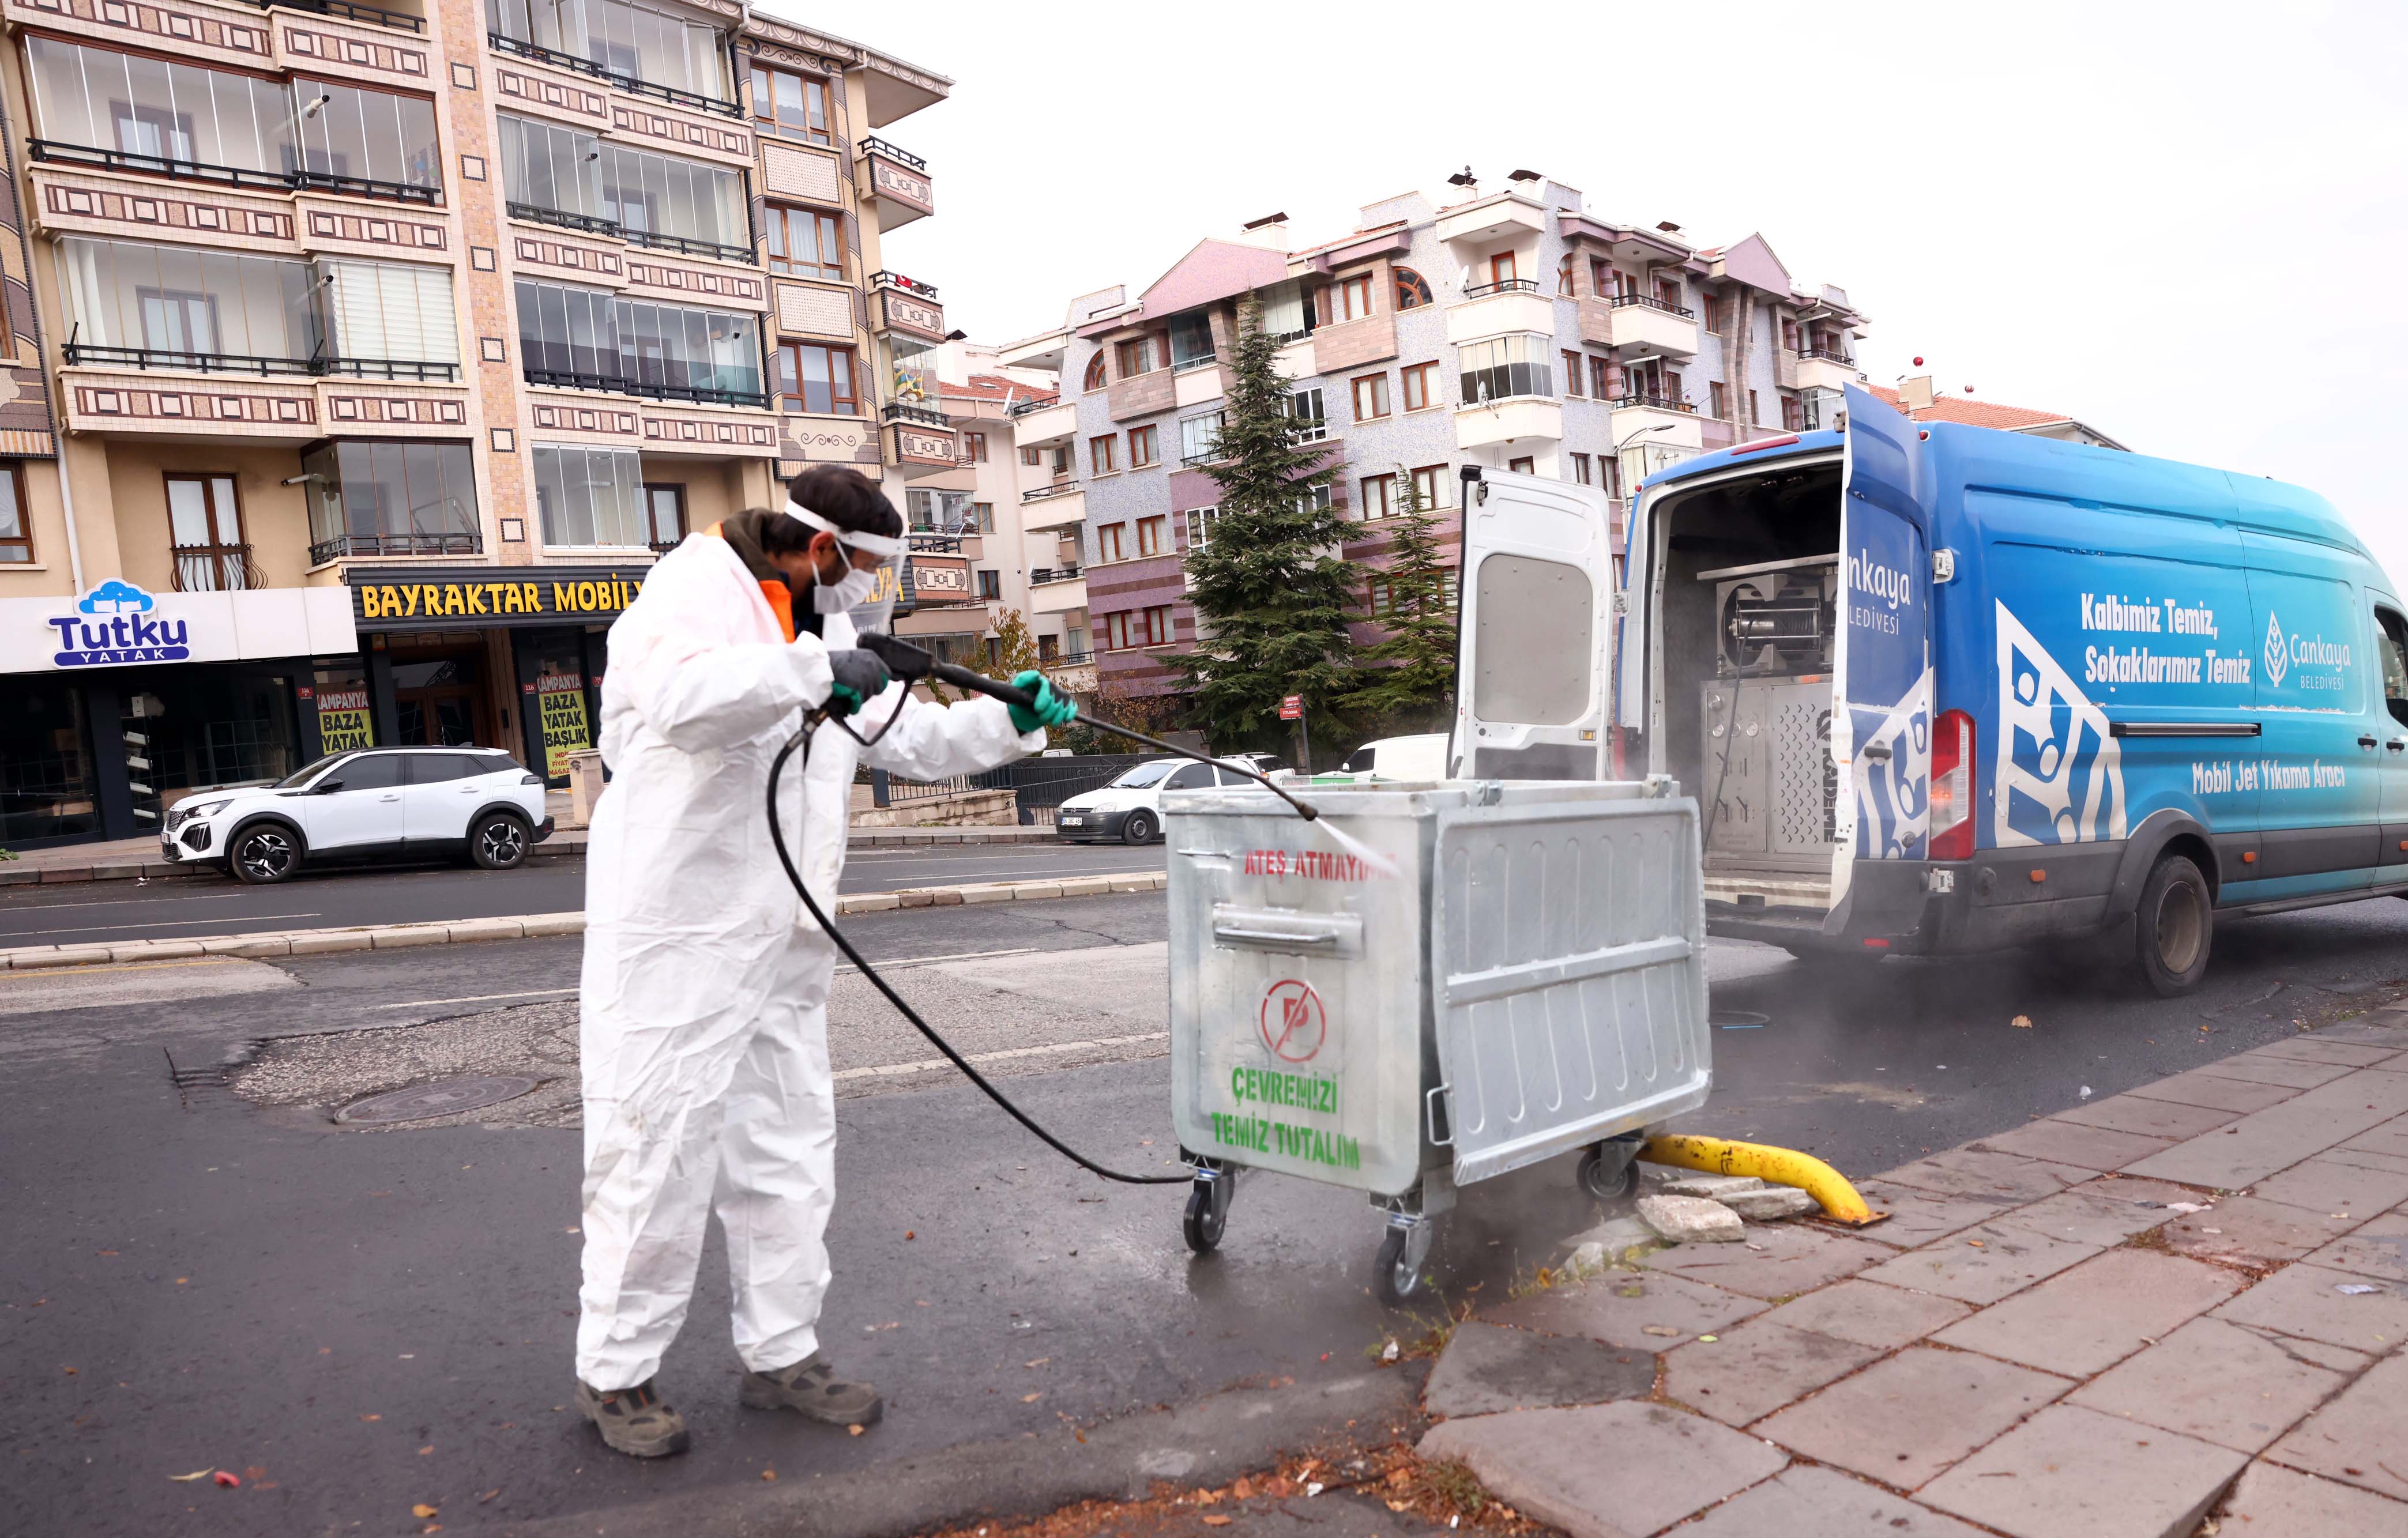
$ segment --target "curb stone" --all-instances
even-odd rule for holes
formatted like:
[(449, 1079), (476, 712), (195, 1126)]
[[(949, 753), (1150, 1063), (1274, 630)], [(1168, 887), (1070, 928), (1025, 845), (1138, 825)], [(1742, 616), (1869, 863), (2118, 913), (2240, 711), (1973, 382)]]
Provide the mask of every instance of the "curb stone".
[[(586, 926), (582, 912), (564, 913), (223, 935), (0, 949), (0, 973), (226, 956), (265, 958), (580, 934)], [(898, 909), (1165, 890), (1168, 874), (1157, 872), (1114, 876), (981, 884), (846, 894), (838, 899), (838, 917)]]

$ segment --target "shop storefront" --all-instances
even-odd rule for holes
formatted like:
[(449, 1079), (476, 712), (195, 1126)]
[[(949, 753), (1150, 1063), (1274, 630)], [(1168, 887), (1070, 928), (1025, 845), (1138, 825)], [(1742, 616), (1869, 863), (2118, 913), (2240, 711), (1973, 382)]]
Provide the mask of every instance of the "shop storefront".
[(357, 667), (357, 640), (345, 595), (333, 589), (156, 593), (112, 579), (76, 599), (0, 599), (0, 847), (20, 848), (156, 834), (167, 811), (187, 795), (215, 788), (282, 777), (326, 750), (321, 733), (322, 680)]
[(364, 707), (366, 726), (378, 745), (475, 745), (508, 749), (557, 788), (566, 786), (566, 755), (595, 746), (609, 623), (634, 599), (650, 567), (354, 567), (346, 572), (356, 629), (365, 641), (357, 677), (333, 686), (347, 713)]

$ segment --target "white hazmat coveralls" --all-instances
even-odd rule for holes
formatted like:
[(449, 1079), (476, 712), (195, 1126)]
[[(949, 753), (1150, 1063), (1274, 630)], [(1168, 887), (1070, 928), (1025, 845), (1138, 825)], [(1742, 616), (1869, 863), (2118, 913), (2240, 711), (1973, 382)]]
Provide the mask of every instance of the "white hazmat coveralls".
[[(788, 640), (756, 580), (724, 538), (693, 536), (661, 560), (610, 632), (602, 696), (601, 749), (613, 773), (590, 829), (581, 998), (584, 1158), (582, 1281), (576, 1356), (579, 1378), (599, 1391), (650, 1381), (687, 1311), (709, 1213), (717, 1210), (732, 1271), (735, 1346), (748, 1369), (773, 1373), (810, 1356), (830, 1268), (823, 1239), (832, 1203), (835, 1099), (824, 1027), (835, 949), (800, 905), (770, 844), (764, 803), (770, 761), (832, 684), (826, 653), (856, 642), (848, 616), (823, 616), (823, 634)], [(850, 721), (866, 738), (897, 708), (902, 716), (867, 753), (836, 724), (824, 722), (781, 776), (781, 825), (816, 902), (832, 912), (857, 761), (923, 780), (979, 771), (1042, 748), (1044, 732), (1016, 733), (1004, 705), (985, 698), (940, 708), (893, 684)], [(805, 585), (793, 605), (806, 614), (812, 596)]]

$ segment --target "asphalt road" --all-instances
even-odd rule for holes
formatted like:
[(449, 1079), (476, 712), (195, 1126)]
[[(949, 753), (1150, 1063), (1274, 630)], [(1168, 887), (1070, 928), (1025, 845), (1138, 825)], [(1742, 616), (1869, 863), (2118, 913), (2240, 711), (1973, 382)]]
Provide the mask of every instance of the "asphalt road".
[[(98, 882), (0, 889), (0, 947), (230, 934), (258, 931), (568, 912), (583, 907), (585, 865), (573, 860), (534, 862), (507, 873), (450, 865), (373, 867), (302, 873), (275, 887), (254, 888), (229, 882)], [(984, 847), (935, 846), (856, 850), (849, 855), (839, 891), (882, 891), (913, 887), (1159, 870), (1166, 861), (1163, 846), (1035, 844)]]
[[(1241, 1186), (1221, 1254), (1191, 1260), (1178, 1237), (1179, 1189), (1111, 1187), (1061, 1165), (950, 1074), (915, 1068), (931, 1051), (840, 978), (831, 1043), (846, 1085), (825, 1339), (840, 1365), (885, 1387), (887, 1421), (857, 1439), (737, 1409), (717, 1237), (662, 1388), (695, 1426), (695, 1451), (656, 1465), (609, 1456), (568, 1410), (578, 1224), (578, 1133), (562, 1127), (447, 1125), (366, 1134), (335, 1128), (321, 1106), (253, 1104), (221, 1087), (175, 1085), (162, 1049), (188, 1069), (279, 1037), (266, 1059), (427, 1061), (437, 1032), (505, 1044), (509, 1027), (570, 996), (580, 942), (564, 939), (261, 962), (215, 961), (0, 979), (0, 1223), (11, 1239), (0, 1251), (0, 1454), (9, 1464), (7, 1521), (31, 1532), (414, 1532), (413, 1503), (436, 1504), (448, 1531), (704, 1488), (740, 1502), (779, 1480), (876, 1468), (907, 1492), (964, 1444), (1041, 1436), (1245, 1383), (1317, 1387), (1355, 1374), (1398, 1322), (1365, 1289), (1379, 1226), (1358, 1199), (1272, 1177)], [(1806, 1148), (1858, 1175), (2227, 1055), (2408, 991), (2408, 904), (2385, 901), (2228, 925), (2201, 991), (2165, 1003), (2072, 961), (2008, 957), (1830, 971), (1751, 945), (1713, 947), (1717, 1096), (1691, 1127)], [(1012, 1058), (1011, 1093), (1080, 1146), (1125, 1168), (1153, 1168), (1172, 1154), (1163, 1047), (1126, 1026), (1159, 1020), (1162, 901), (1136, 896), (867, 915), (846, 927), (877, 959), (916, 958), (896, 979), (980, 1051), (1087, 1046)], [(1475, 1188), (1441, 1227), (1432, 1261), (1444, 1297), (1496, 1296), (1595, 1217), (1560, 1161)], [(280, 1038), (465, 1018), (491, 1031), (441, 1026), (282, 1043)], [(251, 1472), (238, 1492), (170, 1478), (208, 1466)]]

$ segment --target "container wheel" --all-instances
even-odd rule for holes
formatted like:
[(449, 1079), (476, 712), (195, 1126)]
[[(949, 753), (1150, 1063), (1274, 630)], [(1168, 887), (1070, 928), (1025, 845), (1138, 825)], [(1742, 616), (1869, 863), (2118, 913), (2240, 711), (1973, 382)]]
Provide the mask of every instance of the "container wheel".
[(1215, 1188), (1219, 1183), (1199, 1178), (1193, 1183), (1184, 1211), (1182, 1225), (1185, 1240), (1191, 1250), (1199, 1255), (1215, 1251), (1226, 1230), (1226, 1203), (1217, 1200)]
[(1375, 1281), (1380, 1298), (1390, 1305), (1402, 1305), (1419, 1297), (1426, 1289), (1425, 1267), (1431, 1235), (1426, 1221), (1410, 1225), (1391, 1224), (1384, 1232), (1375, 1261)]
[(1601, 1203), (1615, 1203), (1628, 1198), (1635, 1189), (1638, 1178), (1634, 1157), (1626, 1157), (1617, 1149), (1610, 1159), (1605, 1146), (1599, 1145), (1584, 1149), (1579, 1159), (1577, 1175), (1579, 1186), (1593, 1199)]

